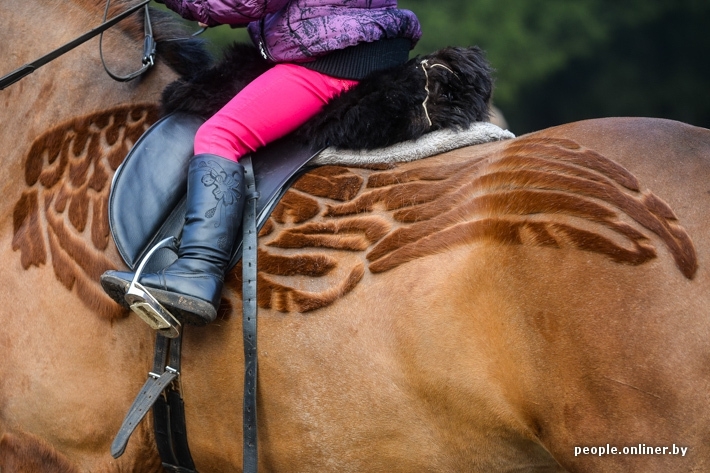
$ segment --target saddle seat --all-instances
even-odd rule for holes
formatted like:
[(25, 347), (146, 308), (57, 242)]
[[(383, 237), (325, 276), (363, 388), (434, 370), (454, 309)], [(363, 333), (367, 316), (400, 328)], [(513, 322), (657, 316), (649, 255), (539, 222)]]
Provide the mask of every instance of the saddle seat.
[[(160, 242), (171, 237), (179, 238), (184, 223), (188, 161), (193, 155), (193, 146), (195, 133), (204, 120), (198, 116), (182, 112), (176, 112), (161, 119), (146, 131), (134, 146), (114, 175), (109, 198), (108, 215), (111, 232), (119, 253), (130, 270), (135, 271), (148, 252)], [(253, 174), (259, 194), (257, 201), (257, 229), (261, 228), (276, 205), (294, 180), (313, 166), (307, 164), (318, 152), (291, 137), (286, 137), (253, 153), (254, 160), (244, 158), (239, 161)], [(168, 246), (154, 251), (143, 270), (147, 272), (155, 272), (167, 266), (177, 259), (177, 255)], [(229, 267), (235, 266), (241, 255), (241, 232), (237, 232), (232, 258)]]

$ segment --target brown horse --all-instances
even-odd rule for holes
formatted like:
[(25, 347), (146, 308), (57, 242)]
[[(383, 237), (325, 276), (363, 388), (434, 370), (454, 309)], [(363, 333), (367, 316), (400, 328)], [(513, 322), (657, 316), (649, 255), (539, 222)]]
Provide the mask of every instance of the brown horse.
[[(287, 194), (261, 232), (259, 287), (259, 430), (261, 471), (345, 472), (592, 471), (707, 471), (710, 467), (710, 236), (705, 218), (710, 212), (710, 131), (675, 122), (651, 119), (605, 119), (565, 125), (507, 141), (465, 148), (414, 163), (376, 168), (322, 167), (304, 176)], [(107, 230), (106, 201), (111, 175), (132, 143), (155, 118), (159, 91), (177, 75), (165, 64), (135, 83), (116, 84), (102, 73), (95, 39), (0, 93), (3, 197), (0, 207), (0, 472), (161, 472), (148, 416), (118, 460), (112, 459), (108, 448), (131, 402), (150, 370), (153, 334), (139, 319), (118, 308), (99, 290), (98, 275), (122, 264)], [(211, 326), (186, 330), (182, 382), (192, 454), (200, 472), (240, 471), (242, 363), (239, 266), (227, 282), (219, 320)], [(91, 0), (0, 2), (5, 34), (0, 49), (6, 67), (16, 67), (79, 35), (100, 20), (101, 6)], [(134, 18), (106, 36), (106, 57), (117, 69), (132, 69), (140, 50), (140, 22)], [(158, 25), (158, 37), (176, 33), (167, 25)]]

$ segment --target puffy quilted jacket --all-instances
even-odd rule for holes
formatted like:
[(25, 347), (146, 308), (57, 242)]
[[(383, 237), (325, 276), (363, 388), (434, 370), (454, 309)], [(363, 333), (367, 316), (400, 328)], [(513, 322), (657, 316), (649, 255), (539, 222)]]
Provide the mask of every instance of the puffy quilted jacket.
[(276, 62), (307, 62), (331, 52), (366, 42), (373, 42), (383, 39), (405, 38), (410, 40), (413, 48), (421, 35), (420, 23), (413, 12), (397, 8), (396, 0), (164, 0), (165, 5), (187, 19), (201, 22), (211, 26), (222, 24), (241, 26), (247, 25), (250, 36), (265, 57)]

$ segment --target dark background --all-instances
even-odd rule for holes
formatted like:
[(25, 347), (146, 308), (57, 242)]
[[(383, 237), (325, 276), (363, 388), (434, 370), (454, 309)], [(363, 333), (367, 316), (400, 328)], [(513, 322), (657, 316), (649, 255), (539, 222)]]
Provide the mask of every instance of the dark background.
[[(710, 128), (710, 0), (399, 0), (399, 7), (415, 11), (421, 21), (424, 35), (413, 54), (424, 54), (446, 46), (480, 45), (496, 71), (495, 104), (501, 109), (511, 131), (518, 134), (582, 119), (609, 116), (646, 116), (668, 118)], [(232, 40), (247, 41), (244, 31), (222, 26), (211, 30), (208, 37), (215, 42), (215, 51)]]

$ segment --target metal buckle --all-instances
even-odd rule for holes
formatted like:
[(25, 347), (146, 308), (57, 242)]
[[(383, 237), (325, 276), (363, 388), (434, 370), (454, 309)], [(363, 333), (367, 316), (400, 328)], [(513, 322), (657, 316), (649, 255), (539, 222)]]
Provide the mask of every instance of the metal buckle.
[(133, 312), (137, 314), (144, 322), (164, 336), (168, 338), (175, 338), (179, 336), (181, 324), (177, 319), (150, 294), (149, 290), (138, 282), (140, 276), (148, 261), (157, 250), (166, 247), (176, 248), (176, 241), (175, 237), (170, 237), (161, 241), (152, 248), (145, 256), (140, 263), (127, 292), (124, 297)]

